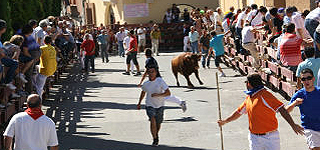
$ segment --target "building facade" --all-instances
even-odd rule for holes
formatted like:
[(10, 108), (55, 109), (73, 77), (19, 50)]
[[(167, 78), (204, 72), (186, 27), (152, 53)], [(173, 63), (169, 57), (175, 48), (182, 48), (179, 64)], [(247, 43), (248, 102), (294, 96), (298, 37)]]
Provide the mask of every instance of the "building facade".
[(101, 24), (106, 25), (113, 23), (119, 22), (122, 24), (126, 22), (129, 24), (147, 23), (151, 21), (160, 23), (163, 19), (167, 8), (171, 8), (173, 3), (174, 3), (183, 8), (188, 8), (189, 12), (193, 8), (198, 8), (202, 9), (206, 6), (211, 9), (216, 9), (219, 5), (219, 0), (65, 0), (70, 3), (64, 3), (65, 11), (63, 15), (68, 15), (77, 20), (81, 21), (82, 25), (86, 24), (98, 26)]

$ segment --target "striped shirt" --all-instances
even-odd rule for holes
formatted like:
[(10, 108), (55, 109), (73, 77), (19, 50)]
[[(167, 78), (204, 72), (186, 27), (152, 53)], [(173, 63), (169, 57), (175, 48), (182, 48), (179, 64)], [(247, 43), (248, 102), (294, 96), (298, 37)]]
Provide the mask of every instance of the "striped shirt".
[(296, 34), (287, 33), (286, 32), (281, 40), (280, 47), (280, 59), (281, 63), (285, 66), (298, 66), (300, 62), (302, 62), (301, 56), (301, 52), (300, 47), (302, 43), (302, 39), (297, 36)]

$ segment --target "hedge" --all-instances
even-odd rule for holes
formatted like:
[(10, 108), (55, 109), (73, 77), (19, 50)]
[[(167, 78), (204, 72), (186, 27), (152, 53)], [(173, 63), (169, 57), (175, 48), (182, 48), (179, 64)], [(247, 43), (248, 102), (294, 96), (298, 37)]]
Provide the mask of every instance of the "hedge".
[(17, 26), (21, 27), (27, 23), (31, 19), (40, 20), (45, 18), (48, 16), (60, 16), (61, 8), (61, 0), (0, 0), (0, 19), (2, 19), (6, 21), (8, 25), (7, 31), (1, 38), (2, 41), (8, 40), (14, 33), (13, 32), (12, 26)]

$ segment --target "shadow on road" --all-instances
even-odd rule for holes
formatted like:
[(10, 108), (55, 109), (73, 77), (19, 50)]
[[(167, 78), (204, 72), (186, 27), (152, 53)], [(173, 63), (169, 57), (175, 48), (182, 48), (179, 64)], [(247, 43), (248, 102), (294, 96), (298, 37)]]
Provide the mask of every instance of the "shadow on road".
[[(136, 104), (128, 104), (109, 102), (83, 101), (83, 97), (90, 96), (85, 94), (87, 89), (107, 87), (132, 87), (136, 88), (137, 86), (133, 84), (102, 83), (98, 81), (87, 81), (88, 75), (80, 73), (80, 66), (76, 65), (73, 67), (66, 70), (71, 73), (64, 77), (60, 83), (56, 84), (57, 90), (51, 92), (49, 98), (43, 102), (43, 106), (49, 107), (46, 112), (46, 115), (51, 118), (57, 125), (57, 130), (60, 148), (62, 150), (78, 149), (85, 150), (149, 150), (154, 148), (150, 146), (143, 144), (112, 140), (107, 140), (88, 136), (97, 136), (108, 137), (109, 133), (89, 132), (77, 132), (77, 129), (98, 129), (101, 128), (93, 125), (78, 125), (77, 123), (81, 122), (81, 118), (99, 118), (104, 119), (103, 113), (96, 112), (105, 109), (132, 110), (136, 110)], [(158, 150), (196, 150), (196, 148), (163, 146), (155, 148)], [(166, 107), (166, 109), (180, 109), (180, 107)]]
[(157, 147), (153, 147), (149, 145), (138, 143), (133, 143), (121, 141), (111, 140), (106, 140), (94, 137), (86, 137), (86, 135), (81, 136), (79, 135), (67, 135), (62, 138), (64, 139), (59, 141), (61, 145), (59, 148), (63, 150), (202, 150), (198, 148), (181, 147), (177, 147), (164, 145), (161, 145), (161, 141), (160, 140), (160, 145)]

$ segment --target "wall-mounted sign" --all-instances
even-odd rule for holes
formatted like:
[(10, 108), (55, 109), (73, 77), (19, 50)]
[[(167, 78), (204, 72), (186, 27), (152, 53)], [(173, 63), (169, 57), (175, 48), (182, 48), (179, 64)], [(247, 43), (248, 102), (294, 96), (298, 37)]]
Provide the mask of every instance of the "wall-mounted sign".
[(138, 3), (136, 4), (125, 4), (124, 7), (124, 17), (127, 18), (144, 17), (148, 17), (149, 15), (149, 11), (148, 4), (146, 3)]

